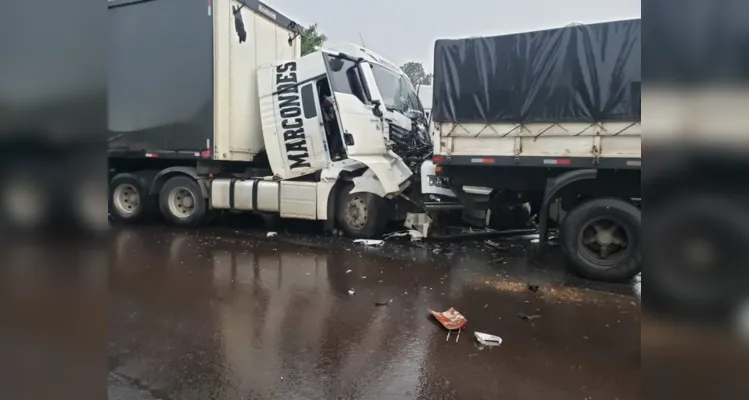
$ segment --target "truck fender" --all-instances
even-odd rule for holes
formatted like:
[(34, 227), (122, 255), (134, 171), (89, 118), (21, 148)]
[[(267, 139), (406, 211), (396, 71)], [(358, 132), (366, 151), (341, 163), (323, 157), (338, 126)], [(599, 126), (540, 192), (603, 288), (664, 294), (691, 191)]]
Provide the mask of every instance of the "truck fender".
[(581, 169), (567, 172), (547, 181), (543, 199), (540, 210), (539, 217), (539, 243), (543, 244), (548, 238), (548, 224), (550, 204), (558, 195), (563, 189), (571, 184), (584, 180), (593, 180), (597, 178), (597, 170), (593, 169)]
[(327, 206), (327, 217), (324, 223), (324, 230), (331, 233), (336, 227), (336, 217), (335, 219), (338, 198), (343, 187), (353, 182), (355, 178), (359, 177), (365, 173), (365, 165), (350, 165), (343, 168), (330, 168), (323, 171), (321, 179), (325, 182), (329, 182), (336, 181), (328, 193)]
[(144, 190), (149, 189), (158, 171), (154, 170), (150, 170), (146, 171), (124, 172), (117, 173), (110, 177), (110, 182), (115, 180), (119, 178), (126, 177), (133, 179), (139, 182)]
[(330, 191), (328, 196), (327, 207), (327, 217), (324, 223), (324, 230), (327, 232), (332, 232), (336, 227), (336, 217), (335, 219), (337, 203), (340, 191), (349, 181), (342, 179), (338, 179), (334, 184)]
[(370, 169), (368, 169), (360, 176), (353, 178), (354, 187), (351, 193), (358, 193), (365, 192), (372, 193), (380, 197), (385, 197), (387, 193), (383, 185), (377, 178), (374, 172)]
[(166, 181), (170, 178), (176, 175), (186, 175), (196, 180), (200, 186), (203, 197), (207, 199), (209, 196), (207, 185), (205, 181), (198, 173), (196, 167), (176, 166), (174, 167), (170, 167), (160, 171), (154, 178), (149, 189), (149, 193), (153, 195), (158, 194)]

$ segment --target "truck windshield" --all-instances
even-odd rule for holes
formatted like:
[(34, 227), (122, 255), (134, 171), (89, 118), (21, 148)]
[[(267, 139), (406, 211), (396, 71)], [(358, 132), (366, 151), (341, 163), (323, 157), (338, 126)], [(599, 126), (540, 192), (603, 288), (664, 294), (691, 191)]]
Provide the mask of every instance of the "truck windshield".
[(385, 106), (389, 109), (396, 110), (406, 114), (410, 110), (418, 111), (422, 113), (424, 112), (415, 90), (408, 78), (404, 75), (396, 73), (388, 69), (378, 65), (372, 65), (373, 74)]

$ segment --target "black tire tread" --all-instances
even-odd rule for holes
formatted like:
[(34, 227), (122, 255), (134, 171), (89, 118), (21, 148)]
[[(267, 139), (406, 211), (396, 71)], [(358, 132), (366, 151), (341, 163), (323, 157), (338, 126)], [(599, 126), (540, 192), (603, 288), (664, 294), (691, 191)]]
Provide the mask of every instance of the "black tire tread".
[[(207, 213), (207, 203), (203, 197), (199, 183), (190, 177), (183, 175), (178, 175), (168, 179), (161, 189), (159, 196), (159, 207), (164, 218), (169, 222), (174, 225), (186, 227), (195, 227), (199, 226), (205, 221)], [(196, 200), (196, 208), (195, 213), (188, 218), (184, 219), (176, 217), (170, 212), (168, 204), (168, 197), (170, 192), (177, 187), (183, 187), (189, 190)]]
[(336, 206), (336, 220), (339, 226), (347, 236), (357, 238), (368, 239), (379, 238), (385, 230), (388, 221), (387, 220), (385, 210), (385, 200), (377, 195), (370, 193), (356, 193), (356, 195), (362, 196), (367, 204), (367, 209), (370, 214), (366, 224), (362, 229), (357, 230), (346, 225), (344, 216), (343, 214), (345, 210), (344, 206), (352, 195), (349, 192), (353, 189), (353, 185), (348, 184), (341, 188)]
[[(642, 252), (641, 247), (641, 211), (632, 204), (623, 200), (612, 198), (602, 198), (591, 200), (579, 205), (568, 213), (562, 222), (560, 229), (560, 243), (567, 260), (574, 272), (586, 278), (599, 281), (616, 282), (630, 280), (641, 271)], [(591, 263), (582, 256), (578, 247), (578, 232), (588, 220), (598, 215), (612, 215), (626, 223), (631, 224), (632, 232), (635, 237), (630, 239), (635, 248), (630, 257), (624, 260), (617, 265), (604, 269)]]
[[(111, 180), (109, 184), (109, 208), (112, 215), (117, 220), (131, 222), (141, 221), (150, 216), (154, 205), (154, 198), (148, 194), (148, 190), (144, 187), (142, 182), (133, 176), (127, 175), (116, 175)], [(116, 187), (125, 183), (130, 184), (137, 190), (140, 197), (140, 206), (138, 211), (134, 214), (130, 216), (125, 216), (118, 214), (113, 204), (114, 200), (113, 198)]]

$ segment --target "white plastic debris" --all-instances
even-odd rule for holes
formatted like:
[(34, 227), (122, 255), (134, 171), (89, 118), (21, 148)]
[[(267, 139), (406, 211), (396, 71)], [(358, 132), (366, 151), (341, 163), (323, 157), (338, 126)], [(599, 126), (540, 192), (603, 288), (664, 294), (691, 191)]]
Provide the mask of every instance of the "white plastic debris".
[(350, 269), (348, 270), (344, 273), (348, 274), (352, 272), (352, 270)]
[(406, 219), (403, 226), (409, 229), (418, 231), (423, 237), (427, 237), (432, 222), (431, 218), (425, 213), (407, 213)]
[(490, 347), (494, 346), (498, 346), (502, 344), (502, 340), (499, 336), (478, 332), (473, 332), (477, 340), (481, 345)]
[(268, 232), (266, 236), (269, 237), (273, 237), (277, 236), (277, 232)]
[(404, 237), (409, 235), (408, 231), (402, 231), (400, 232), (395, 232), (384, 235), (383, 234), (383, 239), (386, 240), (393, 238), (400, 237)]
[(405, 231), (391, 233), (383, 236), (383, 239), (387, 240), (392, 238), (401, 237), (405, 237), (410, 236), (412, 241), (418, 241), (423, 239), (424, 235), (420, 232), (416, 230), (413, 229)]
[(348, 293), (350, 296), (354, 296), (355, 295), (355, 291), (352, 289), (348, 291)]
[(416, 230), (409, 230), (409, 233), (411, 237), (411, 241), (419, 241), (423, 239), (424, 237), (424, 235), (420, 232)]
[(353, 243), (357, 244), (361, 244), (368, 247), (379, 247), (384, 245), (384, 240), (363, 239), (355, 239)]

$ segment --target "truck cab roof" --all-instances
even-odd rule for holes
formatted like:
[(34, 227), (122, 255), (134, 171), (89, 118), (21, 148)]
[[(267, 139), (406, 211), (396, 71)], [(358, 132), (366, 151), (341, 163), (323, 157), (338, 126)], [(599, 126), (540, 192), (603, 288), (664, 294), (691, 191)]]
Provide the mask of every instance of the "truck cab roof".
[(326, 46), (323, 51), (330, 53), (342, 53), (357, 59), (362, 58), (368, 62), (383, 66), (399, 74), (403, 73), (401, 69), (396, 65), (389, 61), (384, 57), (367, 48), (351, 43), (344, 42), (330, 46)]

